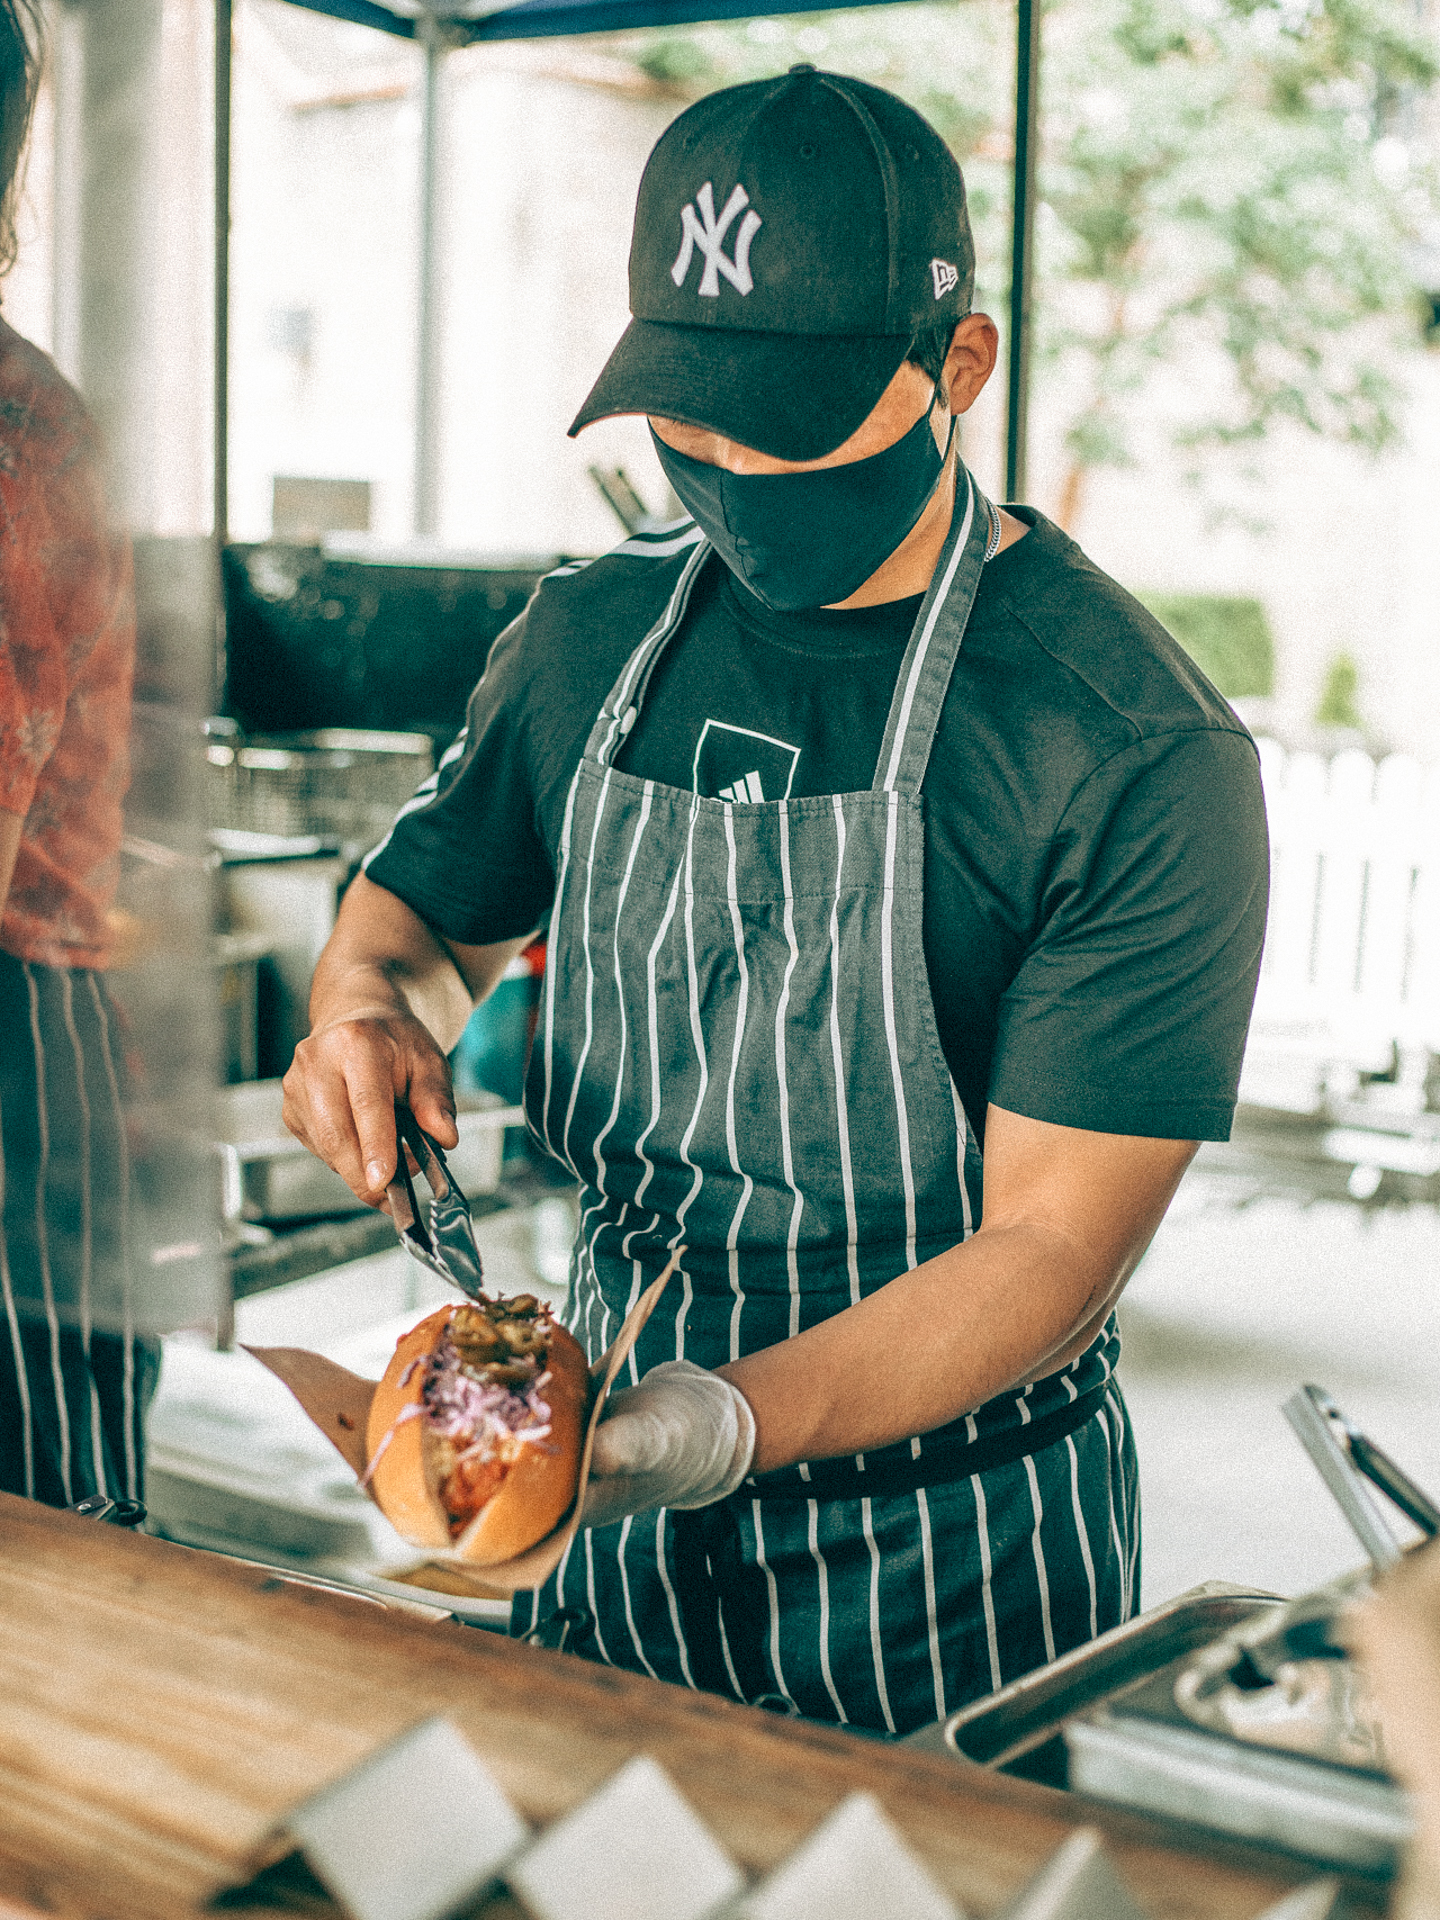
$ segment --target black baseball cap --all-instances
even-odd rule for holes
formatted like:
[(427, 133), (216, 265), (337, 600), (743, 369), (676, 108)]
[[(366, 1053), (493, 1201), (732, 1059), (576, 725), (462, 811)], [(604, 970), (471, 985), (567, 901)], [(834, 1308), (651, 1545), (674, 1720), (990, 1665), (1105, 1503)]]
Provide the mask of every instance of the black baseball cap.
[(873, 409), (919, 331), (965, 317), (973, 298), (974, 254), (961, 169), (939, 135), (915, 110), (885, 89), (803, 65), (780, 77), (723, 89), (700, 100), (669, 126), (650, 155), (639, 189), (629, 268), (631, 321), (570, 429), (571, 437), (599, 418), (636, 412), (676, 418), (785, 460), (819, 459), (846, 441)]

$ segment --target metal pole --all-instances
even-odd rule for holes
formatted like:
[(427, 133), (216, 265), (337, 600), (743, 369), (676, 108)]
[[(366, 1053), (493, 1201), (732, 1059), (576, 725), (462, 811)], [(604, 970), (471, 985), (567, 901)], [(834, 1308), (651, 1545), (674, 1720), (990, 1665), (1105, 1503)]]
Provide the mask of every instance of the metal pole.
[(421, 99), (418, 255), (414, 494), (413, 525), (417, 537), (435, 537), (439, 526), (440, 458), (437, 382), (439, 347), (437, 178), (442, 69), (448, 41), (434, 12), (426, 9), (416, 21), (416, 36), (423, 50), (424, 64)]
[(1021, 501), (1026, 493), (1026, 460), (1031, 345), (1031, 307), (1038, 120), (1039, 65), (1041, 0), (1017, 0), (1016, 89), (1012, 218), (1012, 265), (1009, 311), (1008, 390), (1005, 499)]
[(233, 0), (215, 0), (214, 41), (214, 270), (213, 527), (217, 550), (228, 539), (228, 442), (231, 183)]

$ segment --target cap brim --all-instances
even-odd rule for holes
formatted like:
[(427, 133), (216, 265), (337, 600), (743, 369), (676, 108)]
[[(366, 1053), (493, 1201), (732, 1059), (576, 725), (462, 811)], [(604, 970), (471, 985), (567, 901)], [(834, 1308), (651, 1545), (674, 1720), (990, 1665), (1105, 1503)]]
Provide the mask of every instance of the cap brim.
[(569, 430), (571, 438), (598, 419), (626, 414), (650, 414), (705, 428), (771, 457), (797, 461), (820, 459), (842, 445), (870, 414), (907, 354), (911, 335), (796, 335), (713, 327), (687, 327), (632, 319)]

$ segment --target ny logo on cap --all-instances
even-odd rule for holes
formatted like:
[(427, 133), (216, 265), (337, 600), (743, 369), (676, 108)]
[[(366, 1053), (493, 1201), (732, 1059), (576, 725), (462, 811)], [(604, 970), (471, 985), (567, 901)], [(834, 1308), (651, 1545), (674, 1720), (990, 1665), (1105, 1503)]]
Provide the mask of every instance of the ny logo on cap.
[(733, 260), (721, 251), (729, 228), (743, 209), (749, 208), (749, 197), (743, 186), (736, 184), (717, 223), (714, 209), (713, 184), (707, 181), (696, 194), (694, 203), (687, 203), (681, 212), (682, 242), (670, 275), (678, 288), (684, 285), (697, 244), (706, 261), (697, 292), (702, 297), (716, 298), (719, 294), (719, 274), (723, 274), (741, 296), (748, 295), (754, 285), (749, 266), (749, 248), (763, 221), (753, 208), (746, 212), (736, 235)]
[(935, 257), (930, 263), (935, 301), (940, 300), (957, 285), (959, 276), (957, 266)]

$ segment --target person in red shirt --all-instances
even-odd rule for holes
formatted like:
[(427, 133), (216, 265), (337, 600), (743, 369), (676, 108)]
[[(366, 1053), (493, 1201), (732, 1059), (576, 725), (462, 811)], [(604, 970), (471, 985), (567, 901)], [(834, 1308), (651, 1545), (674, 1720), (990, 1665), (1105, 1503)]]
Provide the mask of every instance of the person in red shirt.
[[(127, 1241), (128, 1166), (123, 1117), (123, 1064), (104, 972), (114, 959), (114, 904), (126, 786), (134, 657), (134, 610), (129, 546), (109, 526), (94, 427), (81, 400), (46, 355), (0, 320), (0, 1489), (64, 1506), (95, 1493), (140, 1497), (143, 1409), (159, 1368), (154, 1344), (134, 1337)], [(15, 199), (38, 73), (39, 38), (30, 0), (0, 0), (0, 272), (13, 263)]]

